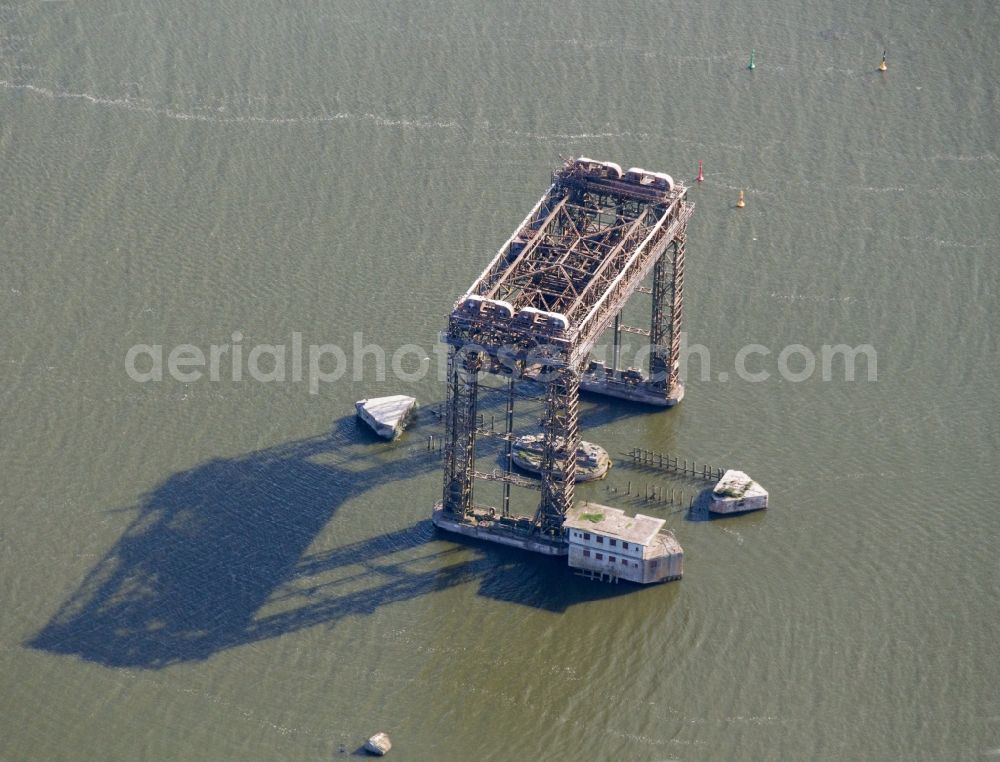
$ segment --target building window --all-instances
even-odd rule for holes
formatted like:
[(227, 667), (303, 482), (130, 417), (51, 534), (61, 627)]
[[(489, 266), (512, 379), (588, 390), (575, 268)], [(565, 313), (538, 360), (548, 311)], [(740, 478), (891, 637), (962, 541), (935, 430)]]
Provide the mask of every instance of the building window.
[(596, 539), (597, 543), (602, 544), (603, 544), (604, 540), (605, 539), (601, 536), (597, 536)]
[(603, 554), (601, 553), (597, 553), (596, 556), (596, 560), (599, 560), (597, 561), (603, 560)]
[(621, 560), (622, 565), (628, 566), (628, 562), (627, 559), (623, 558)]
[(590, 551), (591, 550), (585, 549), (583, 551), (583, 556), (586, 557), (590, 557), (591, 554)]
[(608, 557), (609, 562), (613, 564), (616, 560), (615, 556), (611, 555), (609, 555), (609, 559)]
[(622, 546), (622, 547), (624, 550), (628, 550), (629, 549), (629, 545), (628, 542), (623, 541)]
[(658, 560), (654, 559), (651, 563), (651, 567), (652, 569), (656, 569), (658, 565)]
[(583, 536), (584, 540), (590, 540), (591, 538), (590, 534), (588, 533), (584, 533)]
[(610, 545), (613, 547), (614, 547), (618, 544), (617, 543), (616, 539), (613, 539), (613, 538), (609, 540)]

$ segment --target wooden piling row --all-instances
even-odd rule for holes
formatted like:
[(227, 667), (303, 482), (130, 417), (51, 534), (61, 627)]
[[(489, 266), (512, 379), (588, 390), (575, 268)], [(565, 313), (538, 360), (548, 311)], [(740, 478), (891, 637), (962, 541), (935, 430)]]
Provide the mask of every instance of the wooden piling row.
[(687, 494), (682, 490), (671, 487), (667, 487), (666, 495), (663, 484), (646, 483), (641, 494), (638, 489), (633, 493), (630, 479), (626, 484), (625, 492), (621, 492), (617, 486), (607, 485), (606, 490), (621, 497), (641, 498), (645, 502), (653, 502), (682, 507), (692, 507), (697, 496), (696, 494)]
[(713, 482), (721, 479), (726, 469), (706, 464), (698, 465), (695, 460), (690, 461), (665, 453), (647, 450), (640, 448), (633, 448), (625, 455), (631, 458), (632, 464), (676, 473)]

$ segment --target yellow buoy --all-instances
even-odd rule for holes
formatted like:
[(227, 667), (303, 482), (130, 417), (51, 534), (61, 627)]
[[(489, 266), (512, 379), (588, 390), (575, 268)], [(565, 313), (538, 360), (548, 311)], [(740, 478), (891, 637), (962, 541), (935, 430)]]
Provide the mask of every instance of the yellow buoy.
[(881, 61), (879, 65), (878, 70), (883, 72), (888, 70), (887, 69), (886, 52), (884, 51)]
[(739, 193), (739, 197), (736, 206), (738, 208), (744, 208), (746, 204), (744, 196), (744, 191), (740, 189)]

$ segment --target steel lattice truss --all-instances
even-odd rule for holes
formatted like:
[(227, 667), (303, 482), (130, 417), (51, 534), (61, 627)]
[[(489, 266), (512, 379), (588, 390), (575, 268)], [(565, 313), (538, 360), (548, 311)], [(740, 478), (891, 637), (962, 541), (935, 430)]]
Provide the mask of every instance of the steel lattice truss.
[[(624, 174), (617, 165), (582, 158), (567, 162), (553, 176), (553, 183), (463, 297), (457, 301), (449, 319), (447, 339), (450, 351), (443, 507), (454, 516), (465, 518), (474, 514), (473, 493), (475, 478), (482, 478), (475, 469), (477, 374), (483, 372), (515, 376), (532, 374), (547, 385), (541, 500), (533, 525), (542, 532), (557, 533), (566, 509), (572, 504), (576, 449), (579, 439), (576, 414), (581, 374), (593, 347), (649, 273), (653, 273), (651, 330), (627, 329), (649, 335), (652, 347), (648, 388), (667, 395), (677, 382), (686, 225), (694, 206), (687, 201), (687, 189), (665, 175), (633, 169)], [(508, 473), (503, 509), (506, 513), (510, 485), (518, 478)], [(506, 477), (493, 474), (489, 479), (504, 481)]]
[(614, 265), (648, 235), (658, 219), (654, 208), (633, 203), (615, 208), (603, 207), (597, 204), (586, 206), (570, 203), (567, 195), (559, 201), (537, 230), (527, 230), (532, 235), (509, 266), (489, 282), (480, 283), (477, 292), (481, 296), (508, 301), (517, 309), (529, 307), (563, 314), (572, 321), (578, 321), (602, 294), (619, 271)]

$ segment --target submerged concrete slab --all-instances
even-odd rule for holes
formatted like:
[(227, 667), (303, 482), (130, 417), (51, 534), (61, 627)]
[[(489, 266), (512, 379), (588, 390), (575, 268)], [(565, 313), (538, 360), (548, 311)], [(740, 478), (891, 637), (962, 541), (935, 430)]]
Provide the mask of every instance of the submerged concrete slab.
[(768, 498), (768, 492), (744, 472), (736, 470), (728, 470), (713, 489), (709, 511), (722, 514), (739, 513), (767, 508)]
[(417, 403), (415, 398), (404, 395), (393, 395), (384, 397), (360, 400), (356, 404), (357, 415), (381, 437), (391, 440), (396, 438), (400, 435)]
[(568, 544), (563, 536), (553, 537), (546, 537), (530, 531), (530, 517), (517, 517), (509, 523), (493, 514), (486, 513), (470, 516), (462, 520), (443, 510), (443, 505), (439, 502), (435, 505), (432, 515), (433, 524), (440, 529), (476, 539), (500, 544), (550, 556), (565, 556), (568, 552)]
[[(611, 460), (606, 450), (598, 445), (581, 440), (577, 452), (577, 460), (575, 482), (583, 482), (601, 479), (606, 475), (611, 465)], [(512, 459), (515, 465), (524, 470), (537, 474), (541, 474), (542, 455), (544, 450), (544, 434), (532, 434), (518, 437), (513, 444)]]
[(580, 377), (580, 390), (590, 393), (619, 398), (638, 403), (664, 407), (674, 407), (684, 398), (684, 386), (677, 381), (666, 395), (662, 389), (655, 386), (637, 369), (631, 368), (616, 375), (601, 363), (594, 362)]

